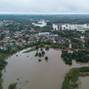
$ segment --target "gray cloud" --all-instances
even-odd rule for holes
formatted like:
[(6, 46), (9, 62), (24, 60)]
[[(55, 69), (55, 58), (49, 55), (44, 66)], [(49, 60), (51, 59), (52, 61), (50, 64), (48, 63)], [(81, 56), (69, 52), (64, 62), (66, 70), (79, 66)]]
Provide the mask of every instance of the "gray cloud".
[(89, 0), (0, 0), (0, 10), (1, 14), (3, 11), (4, 13), (7, 12), (7, 13), (9, 12), (18, 13), (22, 13), (20, 12), (25, 13), (79, 13), (77, 12), (82, 13), (88, 13), (89, 11), (89, 7), (88, 3), (89, 5)]

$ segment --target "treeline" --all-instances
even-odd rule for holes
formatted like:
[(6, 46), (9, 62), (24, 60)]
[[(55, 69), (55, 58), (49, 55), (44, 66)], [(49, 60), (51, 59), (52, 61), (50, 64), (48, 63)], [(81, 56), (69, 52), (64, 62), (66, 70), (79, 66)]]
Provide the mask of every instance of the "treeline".
[(51, 33), (57, 34), (62, 37), (71, 38), (79, 38), (82, 34), (82, 33), (76, 30), (76, 29), (74, 30), (66, 30), (54, 31)]
[(28, 22), (30, 22), (32, 20), (41, 20), (39, 19), (49, 20), (50, 22), (57, 23), (68, 23), (81, 24), (89, 23), (89, 15), (80, 15), (82, 14), (78, 15), (76, 15), (72, 14), (74, 15), (70, 15), (66, 14), (68, 15), (0, 15), (0, 20), (13, 20), (25, 23)]
[(76, 62), (87, 63), (89, 62), (89, 50), (77, 50), (79, 51), (74, 51), (70, 53), (67, 51), (62, 51), (62, 55), (61, 56), (66, 64), (72, 65), (72, 60), (75, 60)]

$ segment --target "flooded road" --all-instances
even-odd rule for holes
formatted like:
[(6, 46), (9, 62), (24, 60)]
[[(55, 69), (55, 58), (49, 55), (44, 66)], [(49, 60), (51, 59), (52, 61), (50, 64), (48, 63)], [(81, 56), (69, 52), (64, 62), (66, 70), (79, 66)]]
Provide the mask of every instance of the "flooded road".
[(46, 51), (46, 55), (44, 56), (48, 56), (48, 61), (45, 61), (45, 57), (41, 58), (42, 61), (40, 62), (38, 61), (39, 57), (35, 57), (34, 54), (35, 56), (36, 51), (31, 52), (27, 53), (23, 53), (23, 51), (19, 52), (16, 54), (12, 56), (7, 59), (8, 63), (8, 64), (3, 72), (3, 89), (8, 89), (8, 86), (13, 83), (17, 83), (17, 89), (61, 89), (61, 86), (64, 79), (65, 74), (73, 67), (80, 67), (84, 65), (77, 64), (74, 62), (72, 66), (65, 65), (60, 56), (61, 56), (61, 50), (57, 50), (51, 49), (48, 51)]

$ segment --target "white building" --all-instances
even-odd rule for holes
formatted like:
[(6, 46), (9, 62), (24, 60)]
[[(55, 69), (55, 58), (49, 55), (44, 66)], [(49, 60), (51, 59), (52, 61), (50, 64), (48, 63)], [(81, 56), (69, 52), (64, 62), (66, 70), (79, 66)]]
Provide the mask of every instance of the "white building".
[(32, 25), (36, 26), (43, 27), (47, 26), (47, 24), (44, 20), (40, 20), (42, 21), (38, 21), (37, 23), (32, 23)]
[(38, 35), (41, 36), (46, 36), (51, 34), (48, 32), (39, 32)]
[(53, 30), (59, 30), (58, 25), (57, 24), (53, 24), (53, 26), (52, 24)]
[(85, 30), (89, 30), (89, 25), (87, 24), (53, 24), (52, 28), (53, 26), (53, 30), (75, 30), (84, 32)]

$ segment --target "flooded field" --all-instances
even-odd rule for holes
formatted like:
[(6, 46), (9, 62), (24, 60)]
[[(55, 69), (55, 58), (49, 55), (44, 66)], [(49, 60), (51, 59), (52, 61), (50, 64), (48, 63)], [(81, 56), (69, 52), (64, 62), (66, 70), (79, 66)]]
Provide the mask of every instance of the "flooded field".
[[(72, 66), (65, 65), (62, 59), (61, 58), (61, 50), (57, 50), (51, 49), (48, 51), (47, 50), (45, 56), (49, 57), (47, 62), (44, 57), (41, 58), (41, 62), (37, 61), (39, 60), (39, 57), (35, 57), (35, 55), (36, 51), (34, 51), (27, 53), (23, 53), (23, 51), (17, 53), (7, 59), (8, 63), (8, 64), (3, 72), (3, 77), (2, 75), (3, 81), (3, 89), (8, 89), (8, 86), (13, 83), (17, 83), (17, 89), (61, 89), (61, 86), (64, 79), (65, 74), (73, 67), (80, 67), (85, 65), (83, 64), (76, 64), (74, 61)], [(86, 67), (88, 65), (87, 63)], [(82, 87), (81, 89), (83, 89)], [(88, 89), (87, 87), (86, 89)]]

